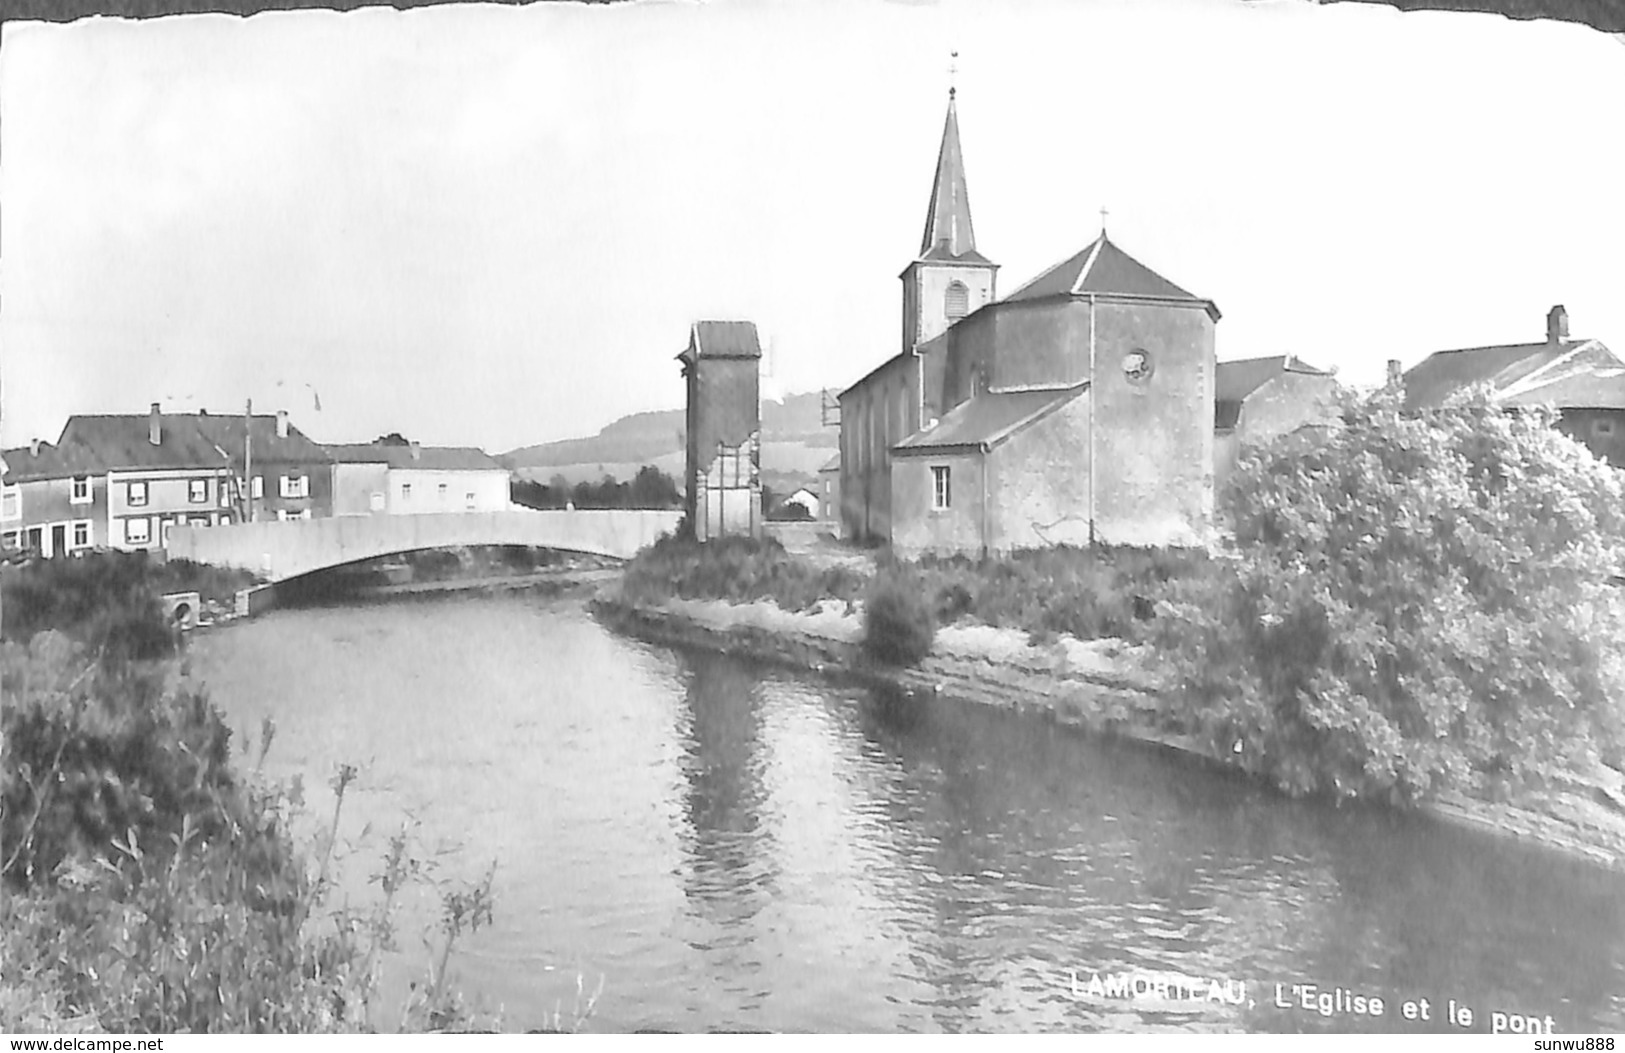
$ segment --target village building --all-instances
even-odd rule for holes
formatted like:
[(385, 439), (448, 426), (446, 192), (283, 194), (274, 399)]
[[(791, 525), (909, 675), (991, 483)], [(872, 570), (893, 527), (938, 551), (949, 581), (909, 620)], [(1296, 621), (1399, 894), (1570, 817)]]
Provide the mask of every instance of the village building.
[(1221, 491), (1244, 447), (1260, 443), (1308, 425), (1322, 423), (1336, 414), (1338, 385), (1335, 376), (1288, 354), (1216, 363), (1215, 378), (1215, 413), (1214, 474), (1216, 493)]
[(285, 410), (276, 414), (232, 415), (197, 414), (195, 421), (206, 437), (230, 458), (239, 481), (239, 491), (246, 487), (246, 498), (239, 492), (240, 517), (253, 521), (323, 518), (332, 515), (332, 462), (326, 451), (291, 424)]
[(1001, 300), (997, 294), (997, 266), (977, 249), (967, 194), (954, 95), (951, 91), (920, 255), (903, 270), (903, 347), (841, 395), (840, 493), (844, 536), (888, 542), (904, 556), (928, 552), (988, 553), (1063, 543), (1202, 544), (1211, 532), (1214, 464), (1214, 334), (1220, 311), (1131, 258), (1105, 234)]
[(13, 550), (24, 549), (50, 559), (107, 544), (107, 481), (105, 470), (81, 447), (62, 448), (36, 440), (28, 446), (4, 451), (3, 456), (7, 469), (0, 490), (0, 547)]
[(819, 510), (816, 518), (838, 524), (841, 519), (839, 489), (839, 484), (841, 469), (841, 459), (838, 452), (819, 469)]
[(435, 514), (506, 511), (511, 509), (511, 472), (483, 450), (470, 447), (428, 447), (413, 443), (404, 444), (334, 444), (323, 448), (331, 461), (331, 490), (334, 516)]
[(761, 349), (756, 326), (748, 321), (698, 321), (691, 326), (688, 346), (677, 356), (686, 385), (685, 434), (685, 511), (688, 525), (697, 539), (703, 541), (730, 534), (759, 536), (764, 512), (761, 506), (759, 373)]
[(69, 419), (57, 444), (58, 457), (76, 458), (90, 470), (105, 474), (106, 504), (106, 532), (94, 531), (95, 544), (121, 550), (155, 550), (163, 548), (169, 529), (175, 525), (212, 526), (237, 521), (235, 478), (231, 457), (203, 431), (195, 414), (161, 414), (159, 403), (153, 403), (147, 415), (76, 415)]
[(1439, 407), (1453, 396), (1479, 386), (1486, 389), (1494, 402), (1507, 407), (1550, 406), (1559, 412), (1558, 427), (1615, 467), (1625, 468), (1625, 363), (1599, 340), (1571, 338), (1567, 310), (1560, 304), (1548, 311), (1545, 341), (1460, 349), (1434, 353), (1400, 376), (1398, 362), (1389, 362), (1391, 381), (1403, 384), (1405, 409), (1414, 412)]

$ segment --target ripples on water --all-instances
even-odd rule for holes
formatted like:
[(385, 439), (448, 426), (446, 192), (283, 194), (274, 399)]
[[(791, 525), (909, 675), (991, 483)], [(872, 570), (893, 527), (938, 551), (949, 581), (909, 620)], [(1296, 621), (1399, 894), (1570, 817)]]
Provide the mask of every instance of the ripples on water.
[[(338, 762), (361, 763), (365, 775), (347, 808), (346, 896), (364, 902), (385, 834), (412, 815), (442, 877), (472, 879), (497, 860), (497, 923), (459, 949), (457, 982), (510, 1028), (532, 1027), (605, 978), (593, 1029), (857, 1031), (1208, 1030), (1397, 1030), (1400, 999), (1428, 997), (1439, 1030), (1444, 1001), (1555, 1017), (1561, 1031), (1625, 1028), (1625, 885), (1617, 877), (1540, 852), (1388, 813), (1286, 801), (1242, 781), (1135, 746), (1103, 744), (1035, 720), (947, 702), (914, 702), (792, 677), (719, 656), (677, 653), (607, 634), (575, 603), (512, 595), (281, 612), (200, 639), (194, 662), (235, 725), (249, 730), (270, 715), (280, 729), (267, 769), (304, 780), (315, 815), (330, 809), (324, 782)], [(1249, 1004), (1162, 1012), (1074, 993), (1070, 977), (1139, 969), (1245, 982)], [(1275, 983), (1344, 987), (1390, 1000), (1378, 1021), (1274, 1008)], [(408, 938), (386, 985), (395, 1000), (428, 956)], [(402, 931), (426, 931), (435, 918), (432, 896), (408, 903)]]

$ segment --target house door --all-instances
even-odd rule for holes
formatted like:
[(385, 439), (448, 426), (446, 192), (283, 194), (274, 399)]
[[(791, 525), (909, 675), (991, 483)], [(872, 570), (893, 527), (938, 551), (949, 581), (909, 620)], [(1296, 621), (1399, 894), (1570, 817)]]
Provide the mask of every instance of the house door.
[(54, 556), (67, 554), (66, 524), (56, 524), (51, 527), (51, 543), (47, 555)]
[(36, 554), (44, 555), (44, 531), (42, 527), (31, 527), (26, 532), (26, 542), (25, 547)]

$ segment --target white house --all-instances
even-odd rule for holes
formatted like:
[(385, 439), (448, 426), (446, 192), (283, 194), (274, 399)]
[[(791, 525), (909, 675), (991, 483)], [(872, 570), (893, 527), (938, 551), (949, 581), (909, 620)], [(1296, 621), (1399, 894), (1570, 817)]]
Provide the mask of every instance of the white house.
[(335, 515), (424, 514), (504, 511), (510, 509), (510, 472), (492, 457), (477, 448), (406, 445), (357, 444), (325, 447), (333, 460), (333, 507)]

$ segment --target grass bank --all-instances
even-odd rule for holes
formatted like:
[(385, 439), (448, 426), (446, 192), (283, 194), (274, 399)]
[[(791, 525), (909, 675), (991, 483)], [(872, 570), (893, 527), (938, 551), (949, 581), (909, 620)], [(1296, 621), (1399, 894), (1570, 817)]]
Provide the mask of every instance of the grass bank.
[(254, 741), (237, 741), (208, 697), (180, 673), (183, 644), (156, 607), (157, 591), (200, 579), (112, 556), (50, 562), (3, 580), (7, 638), (0, 646), (4, 762), (0, 764), (0, 1030), (10, 1033), (117, 1032), (322, 1032), (459, 1029), (471, 1020), (447, 978), (457, 940), (492, 917), (491, 879), (443, 890), (445, 911), (425, 979), (400, 1020), (380, 1020), (374, 998), (381, 959), (395, 947), (394, 909), (401, 890), (423, 876), (405, 830), (383, 848), (376, 901), (360, 907), (332, 905), (333, 850), (342, 802), (358, 773), (346, 766), (333, 774), (336, 805), (321, 837), (304, 845), (291, 832), (302, 803), (298, 788), (267, 784), (256, 773), (275, 736), (269, 723)]

